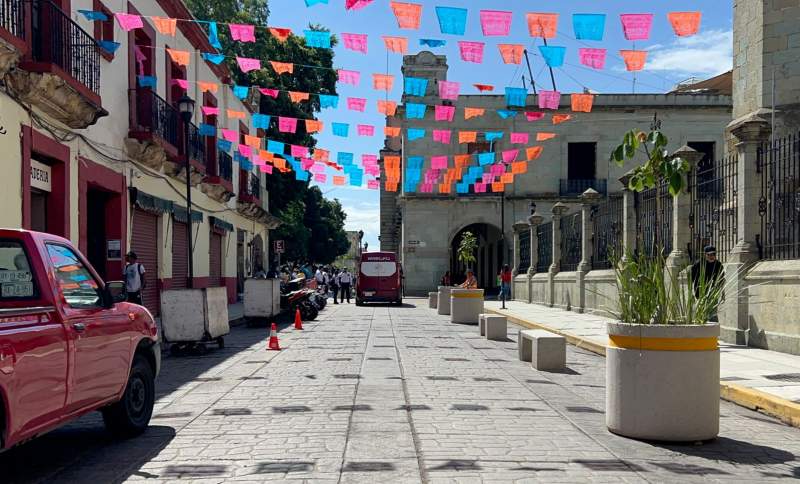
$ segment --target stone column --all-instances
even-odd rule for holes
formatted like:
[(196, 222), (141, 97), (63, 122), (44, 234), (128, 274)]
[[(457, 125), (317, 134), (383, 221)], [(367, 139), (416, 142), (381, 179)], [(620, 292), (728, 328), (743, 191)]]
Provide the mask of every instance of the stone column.
[(552, 259), (548, 274), (548, 280), (547, 303), (551, 308), (554, 304), (554, 277), (560, 270), (561, 246), (561, 238), (560, 221), (562, 217), (569, 209), (565, 204), (558, 202), (552, 208)]
[(634, 253), (637, 247), (637, 229), (635, 203), (635, 193), (627, 187), (630, 177), (630, 173), (618, 178), (623, 185), (623, 219), (622, 242), (622, 259), (626, 260), (630, 254)]
[(737, 241), (725, 264), (725, 300), (720, 309), (721, 336), (724, 341), (747, 346), (749, 338), (749, 297), (745, 277), (748, 270), (760, 258), (756, 239), (760, 235), (761, 223), (759, 211), (759, 201), (761, 190), (761, 175), (757, 170), (757, 152), (760, 144), (769, 140), (771, 132), (770, 123), (756, 114), (733, 122), (728, 128), (735, 138), (738, 155), (737, 166), (736, 206), (737, 212)]
[(543, 223), (543, 217), (534, 213), (528, 218), (530, 229), (530, 236), (531, 240), (530, 249), (530, 257), (531, 263), (527, 273), (528, 281), (529, 303), (533, 303), (532, 284), (532, 277), (536, 274), (539, 251), (539, 244), (537, 228)]
[(524, 222), (518, 221), (512, 226), (513, 230), (513, 263), (512, 272), (511, 295), (511, 299), (515, 300), (517, 295), (516, 292), (516, 286), (514, 282), (520, 267), (521, 260), (520, 243), (520, 235), (522, 231), (528, 228), (528, 224)]
[(581, 250), (582, 256), (576, 272), (576, 282), (578, 293), (578, 299), (575, 309), (578, 313), (583, 313), (585, 309), (585, 275), (591, 271), (591, 262), (593, 254), (593, 246), (592, 242), (593, 232), (591, 217), (591, 212), (592, 208), (602, 196), (602, 195), (593, 189), (589, 188), (580, 196), (581, 200), (581, 216), (582, 220), (581, 233)]

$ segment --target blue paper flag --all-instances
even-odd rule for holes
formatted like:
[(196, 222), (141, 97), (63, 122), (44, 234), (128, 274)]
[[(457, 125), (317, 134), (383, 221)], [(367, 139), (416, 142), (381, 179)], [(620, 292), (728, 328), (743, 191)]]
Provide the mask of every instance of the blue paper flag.
[(320, 108), (337, 108), (339, 103), (339, 96), (335, 95), (319, 94)]
[(98, 41), (98, 46), (109, 54), (113, 54), (117, 51), (121, 44), (117, 42), (106, 40)]
[(427, 89), (428, 83), (428, 79), (420, 78), (406, 77), (404, 80), (404, 92), (406, 95), (419, 96), (425, 96)]
[(331, 33), (326, 31), (304, 30), (305, 40), (307, 47), (324, 48), (331, 48)]
[(88, 21), (107, 21), (109, 20), (108, 16), (104, 13), (100, 11), (82, 10), (77, 11), (82, 14)]
[(299, 170), (301, 171), (295, 171), (295, 174), (296, 180), (301, 181), (308, 181), (309, 179), (309, 172), (304, 170)]
[(209, 42), (214, 48), (218, 50), (222, 50), (222, 46), (219, 40), (217, 22), (209, 22), (209, 33), (208, 38)]
[(253, 114), (252, 117), (253, 126), (256, 128), (269, 129), (271, 119), (271, 115), (257, 114)]
[(407, 130), (407, 134), (409, 141), (413, 141), (424, 137), (425, 135), (425, 131), (424, 129), (414, 128), (410, 128)]
[(456, 193), (463, 194), (468, 193), (469, 189), (468, 184), (458, 183), (456, 185)]
[(252, 163), (247, 159), (241, 156), (240, 155), (239, 160), (240, 168), (247, 171), (251, 171), (253, 167)]
[(424, 165), (424, 157), (420, 156), (409, 156), (407, 159), (407, 168), (410, 170), (421, 170)]
[(555, 68), (563, 66), (566, 51), (566, 47), (558, 46), (539, 46), (539, 49), (547, 65)]
[(328, 0), (305, 0), (305, 3), (307, 7), (308, 7), (319, 4), (328, 4)]
[(157, 81), (155, 76), (146, 76), (140, 75), (136, 77), (138, 78), (138, 83), (140, 87), (147, 87), (156, 88), (156, 81)]
[(337, 152), (337, 164), (344, 166), (348, 166), (353, 165), (354, 156), (353, 153), (347, 152)]
[(199, 126), (199, 134), (202, 136), (216, 136), (216, 128), (214, 125), (202, 123)]
[(527, 99), (528, 92), (526, 88), (509, 87), (505, 87), (505, 100), (507, 106), (512, 106), (525, 107)]
[(213, 64), (218, 65), (222, 63), (225, 59), (224, 54), (212, 53), (202, 53), (203, 59)]
[(359, 172), (355, 172), (350, 174), (350, 176), (349, 181), (351, 186), (361, 186), (363, 181), (363, 175)]
[(339, 123), (333, 122), (332, 127), (333, 135), (343, 137), (348, 137), (349, 129), (349, 124), (345, 123)]
[(518, 115), (520, 111), (506, 110), (498, 110), (497, 113), (502, 119), (506, 119), (514, 117)]
[(489, 165), (494, 163), (495, 159), (495, 152), (488, 152), (486, 153), (479, 153), (477, 156), (478, 162), (480, 166), (484, 166)]
[(504, 132), (502, 131), (498, 131), (496, 132), (485, 132), (485, 137), (486, 141), (490, 142), (499, 140), (503, 138)]
[(236, 97), (240, 99), (246, 99), (249, 93), (249, 88), (248, 86), (244, 86), (234, 85), (233, 88), (233, 92)]
[(573, 26), (576, 40), (584, 40), (603, 41), (606, 17), (606, 14), (573, 14)]
[(231, 150), (232, 146), (232, 142), (225, 140), (221, 139), (217, 139), (217, 148), (222, 151), (227, 152)]
[(422, 46), (426, 46), (434, 48), (438, 47), (442, 47), (446, 45), (448, 41), (437, 39), (421, 38), (418, 43)]
[(423, 104), (413, 103), (406, 103), (406, 119), (423, 119), (425, 115), (426, 111), (427, 105)]
[(284, 143), (272, 140), (267, 140), (267, 151), (279, 154), (283, 154), (285, 147)]
[(468, 10), (463, 8), (437, 6), (436, 11), (440, 27), (441, 34), (464, 35), (465, 32)]

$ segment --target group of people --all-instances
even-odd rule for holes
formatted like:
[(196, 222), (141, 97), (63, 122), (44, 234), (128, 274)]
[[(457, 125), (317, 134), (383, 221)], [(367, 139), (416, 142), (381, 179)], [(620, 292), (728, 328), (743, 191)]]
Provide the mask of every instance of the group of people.
[[(505, 264), (502, 269), (498, 274), (498, 281), (500, 284), (500, 291), (498, 299), (503, 297), (507, 300), (509, 300), (511, 296), (511, 290), (512, 272), (508, 264)], [(478, 289), (478, 282), (472, 269), (467, 269), (464, 282), (455, 287), (466, 289)], [(450, 272), (451, 271), (447, 271), (440, 280), (440, 285), (445, 286), (451, 286), (452, 282)]]
[(350, 303), (351, 289), (355, 281), (354, 276), (347, 268), (339, 269), (332, 267), (318, 267), (315, 272), (314, 278), (318, 288), (326, 294), (332, 293), (334, 304), (339, 304), (339, 301)]

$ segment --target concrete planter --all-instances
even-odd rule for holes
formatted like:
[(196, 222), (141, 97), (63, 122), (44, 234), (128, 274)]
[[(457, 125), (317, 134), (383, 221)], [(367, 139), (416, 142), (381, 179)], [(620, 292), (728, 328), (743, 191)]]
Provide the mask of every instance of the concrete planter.
[(450, 300), (451, 312), (451, 323), (457, 323), (478, 324), (480, 314), (484, 313), (484, 291), (481, 289), (452, 289)]
[(438, 286), (437, 311), (439, 315), (450, 315), (450, 297), (451, 291), (455, 288), (448, 286)]
[(648, 440), (689, 442), (714, 439), (719, 433), (720, 381), (720, 353), (717, 345), (720, 329), (718, 324), (685, 326), (639, 325), (620, 323), (607, 323), (609, 342), (606, 354), (606, 425), (611, 432), (628, 437)]
[(429, 308), (432, 309), (437, 309), (438, 297), (438, 292), (430, 292), (429, 295)]

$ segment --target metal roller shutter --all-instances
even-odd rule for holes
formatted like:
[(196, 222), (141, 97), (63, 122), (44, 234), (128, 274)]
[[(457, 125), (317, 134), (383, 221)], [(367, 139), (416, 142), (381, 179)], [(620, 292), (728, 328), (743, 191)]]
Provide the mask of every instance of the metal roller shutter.
[(173, 220), (172, 249), (172, 288), (187, 288), (188, 274), (187, 227), (187, 224)]
[(219, 234), (212, 231), (210, 234), (209, 257), (209, 262), (210, 274), (209, 285), (212, 287), (219, 287), (223, 285), (222, 274), (222, 236)]
[(137, 254), (138, 262), (145, 267), (147, 284), (142, 294), (144, 304), (153, 315), (159, 315), (158, 266), (158, 252), (157, 239), (159, 219), (157, 215), (135, 208), (133, 214), (131, 244), (131, 250)]

